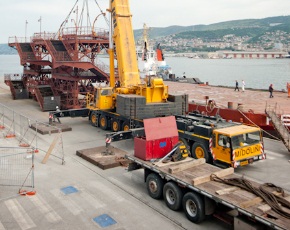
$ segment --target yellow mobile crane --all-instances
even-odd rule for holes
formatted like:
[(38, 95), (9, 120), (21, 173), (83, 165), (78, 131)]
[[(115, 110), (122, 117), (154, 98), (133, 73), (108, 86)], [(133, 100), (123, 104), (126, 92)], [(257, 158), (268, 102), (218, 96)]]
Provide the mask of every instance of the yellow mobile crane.
[[(60, 114), (65, 117), (88, 116), (92, 125), (102, 128), (104, 130), (111, 130), (115, 132), (122, 131), (127, 131), (130, 129), (143, 127), (143, 119), (174, 115), (176, 119), (179, 135), (179, 140), (191, 150), (191, 156), (195, 158), (205, 158), (208, 163), (236, 167), (249, 164), (255, 161), (265, 159), (262, 136), (260, 128), (247, 127), (240, 124), (229, 122), (215, 118), (200, 116), (196, 116), (190, 113), (185, 115), (188, 107), (188, 99), (187, 95), (168, 95), (168, 87), (164, 83), (162, 79), (155, 76), (147, 76), (145, 82), (142, 82), (139, 74), (137, 60), (135, 44), (131, 20), (132, 16), (129, 7), (128, 0), (110, 0), (110, 8), (107, 10), (111, 13), (110, 30), (110, 47), (109, 51), (110, 57), (110, 86), (106, 87), (96, 87), (93, 94), (87, 94), (87, 104), (86, 109), (78, 110), (61, 111), (61, 113), (54, 113), (54, 116), (60, 117)], [(131, 132), (120, 132), (114, 136), (114, 141), (124, 139), (126, 134), (126, 138), (132, 138)], [(115, 69), (114, 62), (116, 56), (118, 64), (119, 85), (115, 86)], [(247, 142), (247, 146), (243, 146), (239, 144), (238, 137), (252, 137), (250, 142)], [(138, 134), (142, 133), (141, 129), (136, 129)]]
[[(93, 94), (89, 94), (87, 98), (87, 109), (89, 109), (89, 119), (92, 124), (105, 130), (108, 129), (115, 131), (125, 130), (142, 126), (142, 119), (147, 118), (172, 115), (179, 115), (184, 114), (187, 107), (187, 96), (183, 95), (168, 95), (168, 86), (164, 84), (163, 79), (155, 76), (148, 76), (144, 82), (142, 82), (139, 74), (136, 51), (130, 11), (128, 0), (110, 0), (110, 8), (107, 10), (111, 13), (110, 30), (110, 46), (109, 50), (110, 60), (110, 87), (97, 87)], [(118, 68), (119, 84), (115, 85), (115, 73), (114, 62), (115, 56), (118, 64)]]

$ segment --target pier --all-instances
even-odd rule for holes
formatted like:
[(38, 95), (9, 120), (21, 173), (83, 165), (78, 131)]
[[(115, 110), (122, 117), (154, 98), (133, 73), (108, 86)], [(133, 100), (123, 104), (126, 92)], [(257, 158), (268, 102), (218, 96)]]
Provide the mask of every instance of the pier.
[(280, 52), (271, 52), (259, 51), (255, 52), (247, 51), (224, 51), (223, 54), (224, 54), (224, 58), (239, 58), (241, 59), (245, 58), (252, 59), (250, 58), (257, 59), (279, 58), (282, 58), (287, 57), (285, 56), (289, 54), (286, 52), (278, 51)]

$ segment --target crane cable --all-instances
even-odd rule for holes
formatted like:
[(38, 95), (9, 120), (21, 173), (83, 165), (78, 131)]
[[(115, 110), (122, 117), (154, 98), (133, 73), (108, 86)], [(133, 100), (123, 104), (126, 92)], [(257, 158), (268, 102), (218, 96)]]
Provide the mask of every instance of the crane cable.
[[(210, 175), (211, 180), (233, 186), (239, 187), (254, 194), (259, 197), (263, 199), (272, 209), (274, 211), (284, 217), (290, 219), (290, 213), (286, 211), (284, 211), (280, 204), (284, 207), (290, 209), (290, 202), (284, 198), (285, 194), (283, 188), (277, 186), (271, 183), (265, 183), (261, 185), (258, 187), (254, 187), (250, 181), (244, 178), (235, 178), (223, 179), (219, 177), (214, 174)], [(269, 190), (271, 189), (277, 192), (282, 195), (282, 197), (273, 193), (274, 192)]]
[(65, 19), (60, 26), (60, 27), (56, 34), (55, 35), (55, 36), (59, 36), (62, 29), (68, 21), (69, 18), (74, 9), (78, 2), (78, 0), (76, 0), (76, 1), (74, 5), (69, 13)]
[(109, 26), (109, 21), (107, 17), (105, 17), (105, 14), (99, 5), (97, 1), (98, 0), (95, 0), (95, 2), (103, 16), (108, 26)]

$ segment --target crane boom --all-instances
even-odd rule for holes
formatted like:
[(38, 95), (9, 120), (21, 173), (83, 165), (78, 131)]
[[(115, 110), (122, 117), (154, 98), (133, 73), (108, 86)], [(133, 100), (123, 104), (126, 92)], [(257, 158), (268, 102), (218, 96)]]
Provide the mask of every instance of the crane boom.
[(136, 86), (140, 84), (140, 75), (139, 75), (137, 59), (134, 37), (130, 9), (128, 0), (111, 0), (111, 9), (113, 32), (113, 38), (115, 45), (116, 52), (118, 63), (119, 76), (121, 87), (129, 87)]

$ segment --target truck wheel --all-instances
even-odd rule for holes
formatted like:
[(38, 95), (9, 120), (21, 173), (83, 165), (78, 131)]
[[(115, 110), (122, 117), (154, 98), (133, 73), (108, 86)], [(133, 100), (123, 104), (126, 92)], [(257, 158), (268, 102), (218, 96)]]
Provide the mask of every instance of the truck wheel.
[(120, 121), (116, 119), (113, 119), (111, 127), (112, 127), (112, 131), (116, 132), (120, 131)]
[(164, 185), (163, 192), (163, 196), (165, 200), (166, 205), (172, 210), (176, 211), (180, 209), (182, 204), (182, 197), (183, 195), (181, 190), (179, 186), (176, 184), (172, 182), (168, 182)]
[(209, 163), (210, 163), (210, 160), (208, 152), (207, 153), (206, 149), (203, 144), (199, 143), (198, 144), (197, 142), (192, 145), (192, 157), (196, 159), (205, 158), (206, 162)]
[(184, 146), (188, 149), (186, 150), (190, 150), (188, 143), (184, 138), (179, 138), (179, 142), (180, 142), (184, 145), (186, 145)]
[(150, 173), (147, 177), (146, 180), (147, 190), (150, 196), (154, 199), (161, 199), (163, 194), (163, 190), (164, 182), (160, 176), (154, 173)]
[(186, 215), (189, 220), (195, 223), (199, 223), (203, 221), (205, 218), (205, 207), (203, 199), (197, 194), (196, 194), (192, 192), (189, 192), (185, 194), (182, 200), (182, 204), (184, 211)]
[(99, 123), (99, 118), (97, 114), (93, 113), (92, 112), (90, 119), (91, 124), (96, 127), (98, 127)]
[(100, 117), (100, 122), (99, 120), (100, 124), (99, 125), (101, 129), (106, 130), (108, 127), (108, 118), (107, 120), (106, 116), (102, 115)]
[(125, 121), (122, 126), (122, 130), (124, 131), (128, 131), (130, 129), (130, 125), (129, 121)]

